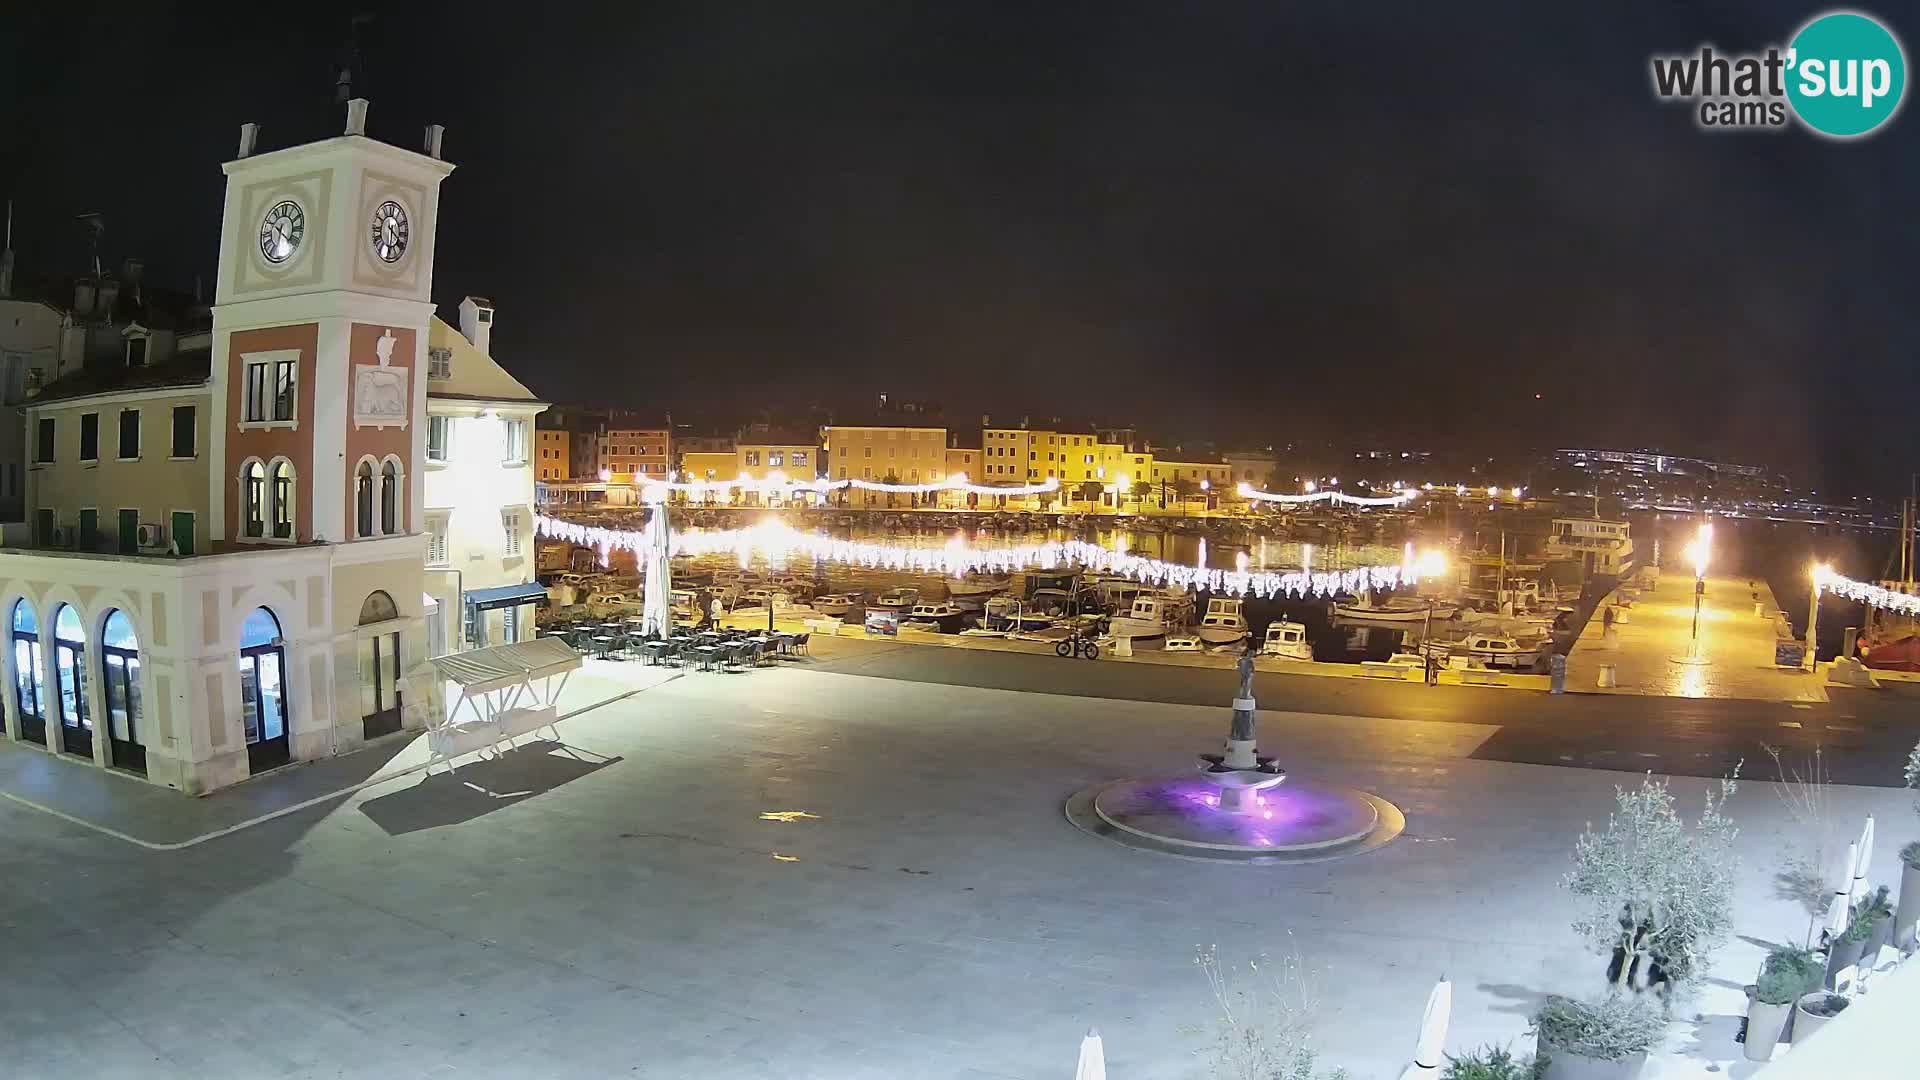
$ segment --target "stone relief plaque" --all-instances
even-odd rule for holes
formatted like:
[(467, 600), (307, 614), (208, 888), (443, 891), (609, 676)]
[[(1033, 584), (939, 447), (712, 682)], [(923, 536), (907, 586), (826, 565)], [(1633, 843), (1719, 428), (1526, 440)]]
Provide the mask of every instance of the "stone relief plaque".
[(356, 364), (353, 389), (353, 419), (356, 427), (391, 427), (406, 428), (410, 419), (408, 369), (391, 367), (391, 353), (397, 341), (388, 329), (376, 343), (377, 364)]

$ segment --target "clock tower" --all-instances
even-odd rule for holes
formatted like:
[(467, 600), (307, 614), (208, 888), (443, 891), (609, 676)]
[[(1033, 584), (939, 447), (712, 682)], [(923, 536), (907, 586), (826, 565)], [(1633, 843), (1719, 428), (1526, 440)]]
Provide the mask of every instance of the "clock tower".
[(270, 152), (256, 152), (257, 126), (243, 126), (237, 157), (223, 166), (227, 181), (213, 324), (208, 433), (210, 536), (216, 549), (257, 551), (279, 545), (326, 559), (325, 579), (310, 579), (302, 603), (306, 627), (283, 627), (285, 638), (306, 637), (308, 656), (290, 658), (296, 671), (311, 664), (311, 682), (332, 688), (312, 698), (332, 714), (328, 725), (296, 726), (293, 758), (316, 756), (420, 722), (437, 700), (438, 681), (426, 678), (424, 487), (428, 331), (440, 184), (454, 168), (439, 157), (440, 128), (428, 127), (421, 152), (388, 145), (365, 135), (367, 101), (353, 100), (342, 135)]

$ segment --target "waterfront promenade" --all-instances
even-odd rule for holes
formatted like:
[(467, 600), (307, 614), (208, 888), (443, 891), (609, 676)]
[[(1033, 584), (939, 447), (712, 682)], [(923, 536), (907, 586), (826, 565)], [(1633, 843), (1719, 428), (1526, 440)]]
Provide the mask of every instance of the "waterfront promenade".
[[(1815, 674), (1777, 668), (1774, 664), (1778, 604), (1765, 580), (1709, 575), (1699, 611), (1699, 663), (1675, 662), (1690, 655), (1694, 607), (1694, 577), (1680, 572), (1661, 573), (1653, 589), (1639, 592), (1630, 605), (1615, 611), (1626, 616), (1606, 635), (1602, 611), (1628, 592), (1617, 591), (1595, 611), (1569, 655), (1568, 688), (1576, 691), (1689, 698), (1727, 698), (1769, 702), (1816, 703), (1829, 700), (1824, 680)], [(1600, 687), (1600, 668), (1606, 664), (1614, 668), (1616, 685), (1611, 689)]]

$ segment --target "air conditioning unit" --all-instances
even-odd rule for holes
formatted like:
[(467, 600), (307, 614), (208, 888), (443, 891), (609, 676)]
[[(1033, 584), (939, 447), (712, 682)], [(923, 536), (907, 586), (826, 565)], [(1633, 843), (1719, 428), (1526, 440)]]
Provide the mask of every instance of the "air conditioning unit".
[(168, 547), (164, 528), (158, 523), (144, 523), (137, 526), (136, 546), (142, 551), (164, 551)]
[(75, 547), (77, 537), (75, 527), (57, 525), (52, 528), (50, 543), (53, 548), (68, 549)]

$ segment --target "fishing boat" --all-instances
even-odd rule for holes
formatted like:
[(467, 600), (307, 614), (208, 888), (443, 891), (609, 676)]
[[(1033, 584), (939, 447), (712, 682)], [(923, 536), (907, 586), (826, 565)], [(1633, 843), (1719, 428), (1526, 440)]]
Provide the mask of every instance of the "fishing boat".
[(904, 611), (909, 609), (919, 601), (919, 589), (912, 587), (900, 587), (884, 591), (867, 606), (884, 610)]
[(1422, 622), (1428, 619), (1441, 620), (1452, 618), (1459, 610), (1458, 605), (1435, 600), (1431, 601), (1417, 597), (1390, 597), (1382, 602), (1367, 596), (1345, 604), (1336, 602), (1331, 605), (1331, 612), (1336, 618), (1381, 623), (1411, 623)]
[(916, 603), (903, 618), (903, 626), (918, 630), (930, 630), (941, 633), (954, 633), (961, 629), (967, 618), (967, 613), (950, 602)]
[(969, 575), (965, 578), (947, 581), (946, 586), (949, 597), (960, 599), (985, 597), (1003, 592), (1011, 586), (1011, 579), (1006, 577), (990, 577)]
[(1201, 641), (1197, 636), (1190, 634), (1167, 634), (1163, 647), (1166, 652), (1201, 652)]
[(1243, 613), (1241, 599), (1216, 597), (1209, 599), (1207, 609), (1194, 632), (1205, 642), (1212, 645), (1229, 644), (1245, 640), (1248, 635), (1248, 626)]
[(1267, 626), (1264, 636), (1261, 651), (1263, 655), (1299, 660), (1313, 660), (1311, 645), (1306, 636), (1306, 627), (1302, 624), (1285, 620), (1275, 620)]
[(810, 605), (815, 612), (832, 617), (841, 617), (861, 603), (861, 595), (857, 593), (839, 593), (815, 597)]
[(1461, 656), (1490, 668), (1524, 669), (1533, 667), (1537, 661), (1542, 647), (1540, 643), (1524, 644), (1514, 637), (1482, 633), (1470, 633), (1453, 651), (1454, 656)]
[(1028, 607), (1025, 601), (1016, 598), (1001, 596), (987, 600), (984, 616), (987, 629), (995, 631), (1033, 631), (1051, 627), (1056, 621), (1055, 616)]
[(1191, 599), (1184, 597), (1175, 598), (1159, 592), (1137, 595), (1127, 614), (1113, 617), (1110, 622), (1111, 636), (1148, 640), (1160, 638), (1183, 627), (1191, 619)]

